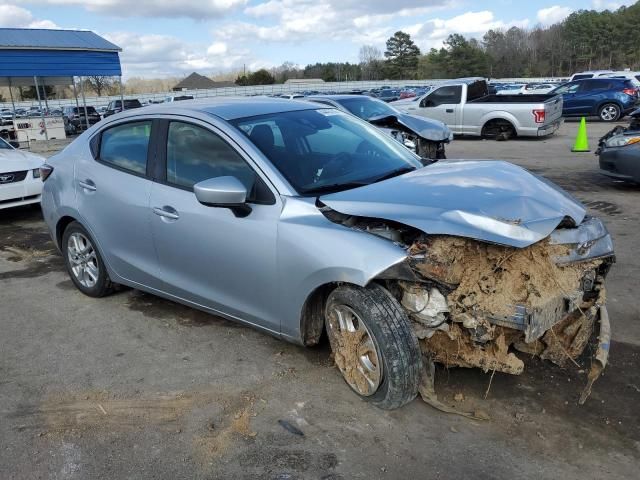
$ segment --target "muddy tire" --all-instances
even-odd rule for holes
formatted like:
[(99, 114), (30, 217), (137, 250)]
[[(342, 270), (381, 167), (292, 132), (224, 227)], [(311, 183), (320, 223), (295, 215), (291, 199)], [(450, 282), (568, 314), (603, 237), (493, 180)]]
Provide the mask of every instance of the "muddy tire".
[(92, 297), (103, 297), (113, 292), (113, 284), (110, 279), (103, 261), (94, 241), (87, 230), (79, 223), (74, 221), (69, 224), (63, 234), (61, 248), (67, 270), (74, 285), (83, 293)]
[(414, 334), (405, 311), (395, 298), (384, 288), (375, 283), (365, 288), (345, 285), (337, 288), (329, 295), (325, 308), (325, 324), (336, 363), (347, 383), (363, 400), (368, 401), (380, 408), (389, 410), (401, 407), (416, 397), (422, 368), (421, 354), (417, 338)]

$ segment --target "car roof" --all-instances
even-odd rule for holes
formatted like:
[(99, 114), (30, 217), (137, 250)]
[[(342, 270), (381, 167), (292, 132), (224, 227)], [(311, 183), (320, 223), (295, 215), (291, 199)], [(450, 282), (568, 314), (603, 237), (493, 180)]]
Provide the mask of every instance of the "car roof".
[[(214, 97), (212, 98), (189, 100), (151, 105), (144, 107), (144, 113), (159, 114), (170, 113), (172, 109), (187, 110), (211, 114), (228, 121), (243, 118), (270, 114), (324, 108), (318, 104), (304, 101), (267, 97)], [(133, 111), (131, 115), (140, 113), (140, 111)]]
[(364, 98), (367, 99), (375, 100), (375, 98), (366, 95), (354, 94), (329, 94), (325, 95), (319, 94), (321, 95), (314, 95), (306, 97), (312, 99), (326, 99), (338, 101), (338, 100), (351, 99), (355, 98), (360, 99)]

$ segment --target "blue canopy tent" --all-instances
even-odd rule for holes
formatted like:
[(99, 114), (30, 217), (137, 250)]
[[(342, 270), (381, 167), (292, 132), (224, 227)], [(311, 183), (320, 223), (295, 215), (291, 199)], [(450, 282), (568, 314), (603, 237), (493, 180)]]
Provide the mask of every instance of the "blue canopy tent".
[[(25, 86), (35, 86), (39, 102), (41, 102), (39, 85), (73, 85), (75, 93), (75, 77), (92, 76), (118, 76), (122, 88), (119, 54), (121, 48), (90, 31), (39, 29), (0, 28), (0, 86), (16, 87)], [(14, 103), (12, 91), (9, 87), (12, 103)], [(82, 94), (84, 100), (83, 84), (80, 82)]]

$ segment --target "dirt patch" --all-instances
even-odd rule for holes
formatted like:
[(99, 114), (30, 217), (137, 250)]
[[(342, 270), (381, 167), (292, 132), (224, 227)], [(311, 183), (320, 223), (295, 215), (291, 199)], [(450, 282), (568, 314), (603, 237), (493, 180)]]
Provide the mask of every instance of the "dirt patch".
[(580, 289), (584, 274), (600, 265), (601, 261), (584, 262), (561, 267), (554, 262), (554, 258), (567, 255), (568, 247), (552, 245), (546, 240), (523, 249), (499, 246), (456, 237), (444, 236), (434, 236), (415, 243), (411, 248), (411, 254), (424, 254), (425, 259), (416, 265), (416, 269), (426, 277), (435, 279), (456, 287), (446, 296), (452, 317), (465, 314), (489, 314), (506, 317), (513, 314), (516, 305), (525, 305), (531, 308), (543, 307), (551, 299), (561, 295), (569, 296)]

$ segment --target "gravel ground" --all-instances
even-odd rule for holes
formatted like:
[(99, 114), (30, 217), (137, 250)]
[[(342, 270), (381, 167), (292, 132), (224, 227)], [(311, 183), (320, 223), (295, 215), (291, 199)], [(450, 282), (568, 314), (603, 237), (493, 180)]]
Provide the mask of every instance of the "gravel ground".
[[(0, 213), (0, 472), (1, 479), (186, 478), (344, 479), (359, 478), (508, 478), (565, 479), (636, 478), (640, 462), (640, 330), (635, 292), (640, 276), (640, 257), (637, 253), (640, 187), (614, 182), (599, 174), (595, 155), (570, 153), (578, 123), (568, 121), (553, 138), (502, 142), (458, 139), (447, 149), (449, 158), (496, 158), (510, 160), (554, 180), (586, 203), (592, 213), (603, 218), (614, 236), (618, 259), (608, 281), (609, 307), (614, 337), (609, 366), (584, 407), (576, 404), (585, 377), (578, 367), (565, 370), (531, 359), (520, 377), (462, 369), (438, 370), (436, 386), (442, 400), (464, 410), (482, 410), (492, 419), (479, 422), (441, 413), (418, 400), (393, 412), (381, 411), (354, 397), (331, 362), (327, 344), (306, 350), (221, 319), (129, 289), (96, 301), (75, 290), (48, 238), (38, 208), (20, 208)], [(610, 126), (589, 124), (591, 147)], [(61, 145), (36, 147), (49, 154)]]

